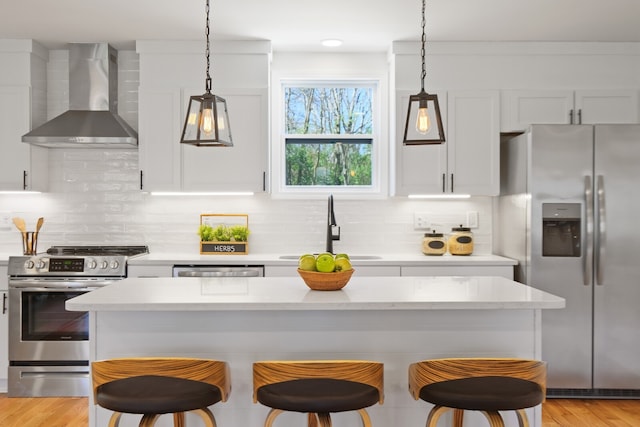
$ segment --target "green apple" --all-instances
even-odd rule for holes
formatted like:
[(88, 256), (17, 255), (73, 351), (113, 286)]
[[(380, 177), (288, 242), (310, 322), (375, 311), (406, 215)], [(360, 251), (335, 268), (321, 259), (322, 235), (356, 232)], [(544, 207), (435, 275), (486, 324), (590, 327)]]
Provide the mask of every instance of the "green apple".
[(349, 259), (343, 257), (338, 259), (336, 255), (335, 264), (335, 271), (347, 271), (352, 269), (352, 266)]
[(299, 259), (298, 267), (302, 270), (311, 271), (316, 271), (316, 260), (314, 256), (310, 254), (304, 254), (306, 255), (302, 255)]
[(316, 259), (316, 267), (317, 271), (322, 272), (333, 272), (335, 268), (335, 261), (333, 255), (328, 253), (321, 253)]
[(347, 258), (345, 259), (350, 260), (349, 255), (345, 253), (339, 253), (335, 255), (335, 258), (336, 260), (340, 258)]

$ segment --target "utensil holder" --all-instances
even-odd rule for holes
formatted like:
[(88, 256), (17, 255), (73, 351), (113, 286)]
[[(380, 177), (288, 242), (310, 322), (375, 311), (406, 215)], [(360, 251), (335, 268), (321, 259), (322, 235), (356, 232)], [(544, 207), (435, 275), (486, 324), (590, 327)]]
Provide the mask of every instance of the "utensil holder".
[(22, 232), (22, 236), (23, 252), (24, 255), (35, 255), (37, 252), (37, 242), (38, 232)]

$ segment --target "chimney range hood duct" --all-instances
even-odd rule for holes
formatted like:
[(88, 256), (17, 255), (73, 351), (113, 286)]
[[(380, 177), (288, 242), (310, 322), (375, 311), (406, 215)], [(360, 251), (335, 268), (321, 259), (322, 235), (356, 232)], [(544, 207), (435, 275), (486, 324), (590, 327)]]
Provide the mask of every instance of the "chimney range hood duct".
[(77, 43), (69, 44), (69, 110), (22, 136), (22, 142), (53, 148), (131, 148), (137, 146), (137, 133), (117, 113), (117, 51), (106, 43), (95, 44)]

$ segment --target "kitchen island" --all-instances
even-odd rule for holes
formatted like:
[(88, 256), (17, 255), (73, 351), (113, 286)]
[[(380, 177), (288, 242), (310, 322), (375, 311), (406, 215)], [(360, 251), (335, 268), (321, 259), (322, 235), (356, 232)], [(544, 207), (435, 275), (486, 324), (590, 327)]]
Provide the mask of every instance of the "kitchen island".
[[(504, 278), (488, 277), (358, 277), (356, 273), (347, 286), (340, 291), (328, 292), (312, 291), (297, 277), (249, 278), (129, 278), (67, 301), (67, 310), (90, 311), (91, 360), (117, 357), (150, 355), (204, 357), (226, 360), (231, 365), (232, 391), (229, 402), (213, 407), (219, 426), (260, 426), (269, 409), (252, 403), (252, 361), (268, 359), (370, 359), (385, 362), (385, 404), (370, 409), (373, 426), (424, 425), (428, 408), (426, 403), (413, 401), (407, 390), (407, 370), (410, 363), (421, 359), (439, 357), (490, 356), (540, 358), (540, 310), (564, 308), (563, 299)], [(109, 412), (93, 406), (90, 399), (90, 423), (92, 427), (106, 425)], [(275, 423), (280, 427), (305, 425), (305, 418), (299, 414), (283, 414)], [(356, 414), (346, 413), (334, 415), (334, 424), (347, 427), (360, 425)], [(533, 426), (540, 426), (540, 408), (529, 412)], [(485, 425), (486, 419), (470, 416), (468, 425)], [(136, 425), (137, 417), (124, 416), (121, 425)], [(170, 417), (162, 417), (160, 425), (171, 425)]]

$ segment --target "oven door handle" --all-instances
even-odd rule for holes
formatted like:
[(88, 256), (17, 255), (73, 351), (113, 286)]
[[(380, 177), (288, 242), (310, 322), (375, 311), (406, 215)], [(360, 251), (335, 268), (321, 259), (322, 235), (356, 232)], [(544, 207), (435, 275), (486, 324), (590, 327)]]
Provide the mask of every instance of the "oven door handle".
[(31, 282), (20, 282), (12, 281), (8, 284), (10, 289), (27, 289), (31, 291), (68, 291), (68, 290), (89, 292), (95, 290), (99, 289), (103, 286), (88, 286), (85, 284), (57, 284), (37, 282), (29, 281)]

